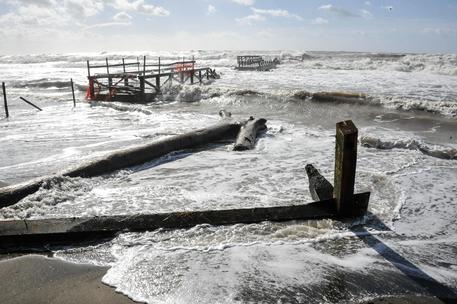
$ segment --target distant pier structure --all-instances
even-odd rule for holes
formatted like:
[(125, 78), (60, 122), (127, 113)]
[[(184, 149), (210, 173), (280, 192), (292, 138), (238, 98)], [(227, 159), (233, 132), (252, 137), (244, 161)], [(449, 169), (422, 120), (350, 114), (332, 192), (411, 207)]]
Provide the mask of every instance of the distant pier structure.
[(280, 63), (280, 61), (276, 58), (275, 58), (271, 60), (265, 60), (262, 56), (254, 55), (247, 55), (243, 56), (237, 56), (237, 62), (238, 66), (236, 68), (237, 70), (256, 71), (267, 71), (276, 68), (276, 65)]
[(186, 61), (184, 58), (180, 61), (168, 62), (162, 63), (160, 57), (153, 63), (149, 63), (145, 55), (141, 63), (139, 59), (133, 62), (127, 62), (122, 58), (122, 62), (112, 63), (106, 57), (105, 64), (97, 64), (93, 65), (87, 60), (87, 68), (89, 84), (86, 94), (86, 98), (90, 100), (101, 101), (115, 101), (135, 103), (145, 103), (154, 101), (155, 97), (161, 93), (161, 88), (167, 85), (172, 85), (173, 81), (180, 84), (189, 84), (202, 83), (207, 80), (220, 78), (215, 70), (208, 67), (196, 67), (196, 62), (194, 59)]

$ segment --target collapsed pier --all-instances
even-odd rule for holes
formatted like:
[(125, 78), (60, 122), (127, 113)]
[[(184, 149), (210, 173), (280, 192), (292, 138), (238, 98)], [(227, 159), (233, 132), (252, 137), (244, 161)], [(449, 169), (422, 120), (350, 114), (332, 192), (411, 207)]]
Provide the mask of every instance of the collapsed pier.
[(197, 67), (195, 59), (169, 62), (162, 63), (160, 56), (155, 63), (150, 63), (144, 55), (141, 63), (139, 59), (133, 62), (126, 62), (124, 57), (120, 63), (110, 63), (107, 57), (104, 64), (98, 64), (92, 65), (88, 59), (87, 64), (87, 69), (89, 84), (86, 94), (87, 99), (95, 101), (115, 101), (135, 103), (146, 103), (154, 101), (156, 96), (162, 93), (161, 88), (167, 85), (172, 85), (173, 81), (180, 84), (193, 84), (220, 78), (215, 70), (208, 67)]

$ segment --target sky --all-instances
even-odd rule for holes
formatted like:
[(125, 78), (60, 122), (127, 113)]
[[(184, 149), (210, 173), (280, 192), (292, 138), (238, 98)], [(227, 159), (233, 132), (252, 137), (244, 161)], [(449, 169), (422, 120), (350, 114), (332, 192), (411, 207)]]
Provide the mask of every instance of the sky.
[(68, 0), (0, 0), (0, 54), (60, 53), (106, 51), (203, 50), (295, 50), (336, 51), (405, 52), (457, 53), (457, 0), (249, 0)]

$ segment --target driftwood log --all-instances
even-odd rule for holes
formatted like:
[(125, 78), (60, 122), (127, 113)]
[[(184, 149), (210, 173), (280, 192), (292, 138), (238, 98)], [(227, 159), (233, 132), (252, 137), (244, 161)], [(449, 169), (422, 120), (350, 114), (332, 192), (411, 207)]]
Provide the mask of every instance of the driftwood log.
[[(49, 244), (54, 242), (63, 243), (71, 243), (75, 241), (111, 236), (118, 232), (131, 231), (149, 231), (160, 228), (188, 228), (200, 224), (225, 225), (239, 223), (255, 223), (269, 220), (274, 221), (304, 220), (330, 218), (338, 218), (336, 211), (334, 199), (330, 199), (301, 205), (241, 209), (194, 211), (117, 216), (104, 216), (88, 218), (69, 218), (22, 220), (14, 220), (0, 221), (0, 248), (11, 246), (33, 244)], [(367, 207), (370, 193), (361, 193), (354, 196), (355, 203), (359, 209), (359, 213), (363, 214)]]
[[(240, 123), (233, 121), (224, 121), (215, 125), (199, 130), (180, 135), (170, 137), (150, 143), (132, 147), (112, 152), (108, 155), (60, 173), (59, 175), (71, 177), (91, 177), (108, 173), (117, 170), (141, 164), (174, 151), (192, 148), (229, 138), (235, 138), (240, 129)], [(43, 183), (53, 177), (47, 176), (28, 181), (23, 183), (0, 188), (0, 208), (14, 204), (23, 198), (35, 192), (41, 187)]]
[(312, 198), (317, 201), (321, 200), (325, 200), (333, 198), (333, 187), (329, 181), (323, 177), (315, 167), (311, 164), (307, 164), (305, 167), (306, 172), (308, 176), (309, 182), (309, 188)]
[(255, 145), (257, 134), (262, 131), (266, 131), (266, 119), (262, 118), (258, 119), (255, 119), (251, 116), (250, 119), (242, 125), (239, 131), (233, 150), (236, 151), (241, 151), (246, 150), (253, 149)]

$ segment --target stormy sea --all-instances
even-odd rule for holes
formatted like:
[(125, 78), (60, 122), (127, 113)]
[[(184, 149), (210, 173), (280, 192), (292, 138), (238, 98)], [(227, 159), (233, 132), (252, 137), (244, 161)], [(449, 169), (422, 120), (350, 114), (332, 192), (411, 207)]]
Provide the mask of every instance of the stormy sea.
[[(305, 166), (312, 163), (332, 184), (334, 179), (335, 123), (351, 119), (359, 129), (359, 140), (355, 191), (371, 191), (368, 214), (352, 220), (316, 220), (213, 226), (205, 224), (186, 229), (163, 229), (139, 233), (119, 233), (114, 239), (91, 245), (56, 249), (53, 253), (58, 259), (110, 267), (102, 281), (134, 300), (149, 303), (358, 303), (384, 296), (421, 295), (444, 296), (457, 286), (457, 75), (457, 54), (412, 54), (283, 51), (188, 51), (183, 52), (116, 52), (0, 56), (0, 79), (6, 83), (10, 118), (4, 118), (3, 102), (0, 107), (0, 183), (13, 184), (55, 173), (118, 149), (149, 142), (212, 125), (220, 120), (218, 113), (223, 108), (239, 119), (254, 117), (267, 119), (267, 131), (259, 137), (254, 150), (234, 152), (232, 142), (224, 142), (202, 149), (178, 151), (144, 164), (92, 178), (53, 177), (36, 192), (14, 205), (0, 209), (0, 220), (139, 214), (179, 211), (282, 206), (312, 202)], [(135, 61), (144, 55), (165, 62), (194, 56), (198, 67), (214, 67), (221, 78), (201, 85), (177, 85), (163, 88), (163, 94), (149, 104), (132, 104), (113, 102), (89, 102), (85, 99), (88, 82), (86, 60), (104, 65), (106, 56), (113, 63)], [(281, 60), (276, 69), (264, 72), (235, 70), (236, 55), (253, 54)], [(351, 92), (351, 98), (319, 101), (309, 97), (318, 92)], [(70, 78), (75, 82), (77, 105), (73, 107)], [(23, 97), (41, 107), (40, 112), (18, 98)]]

